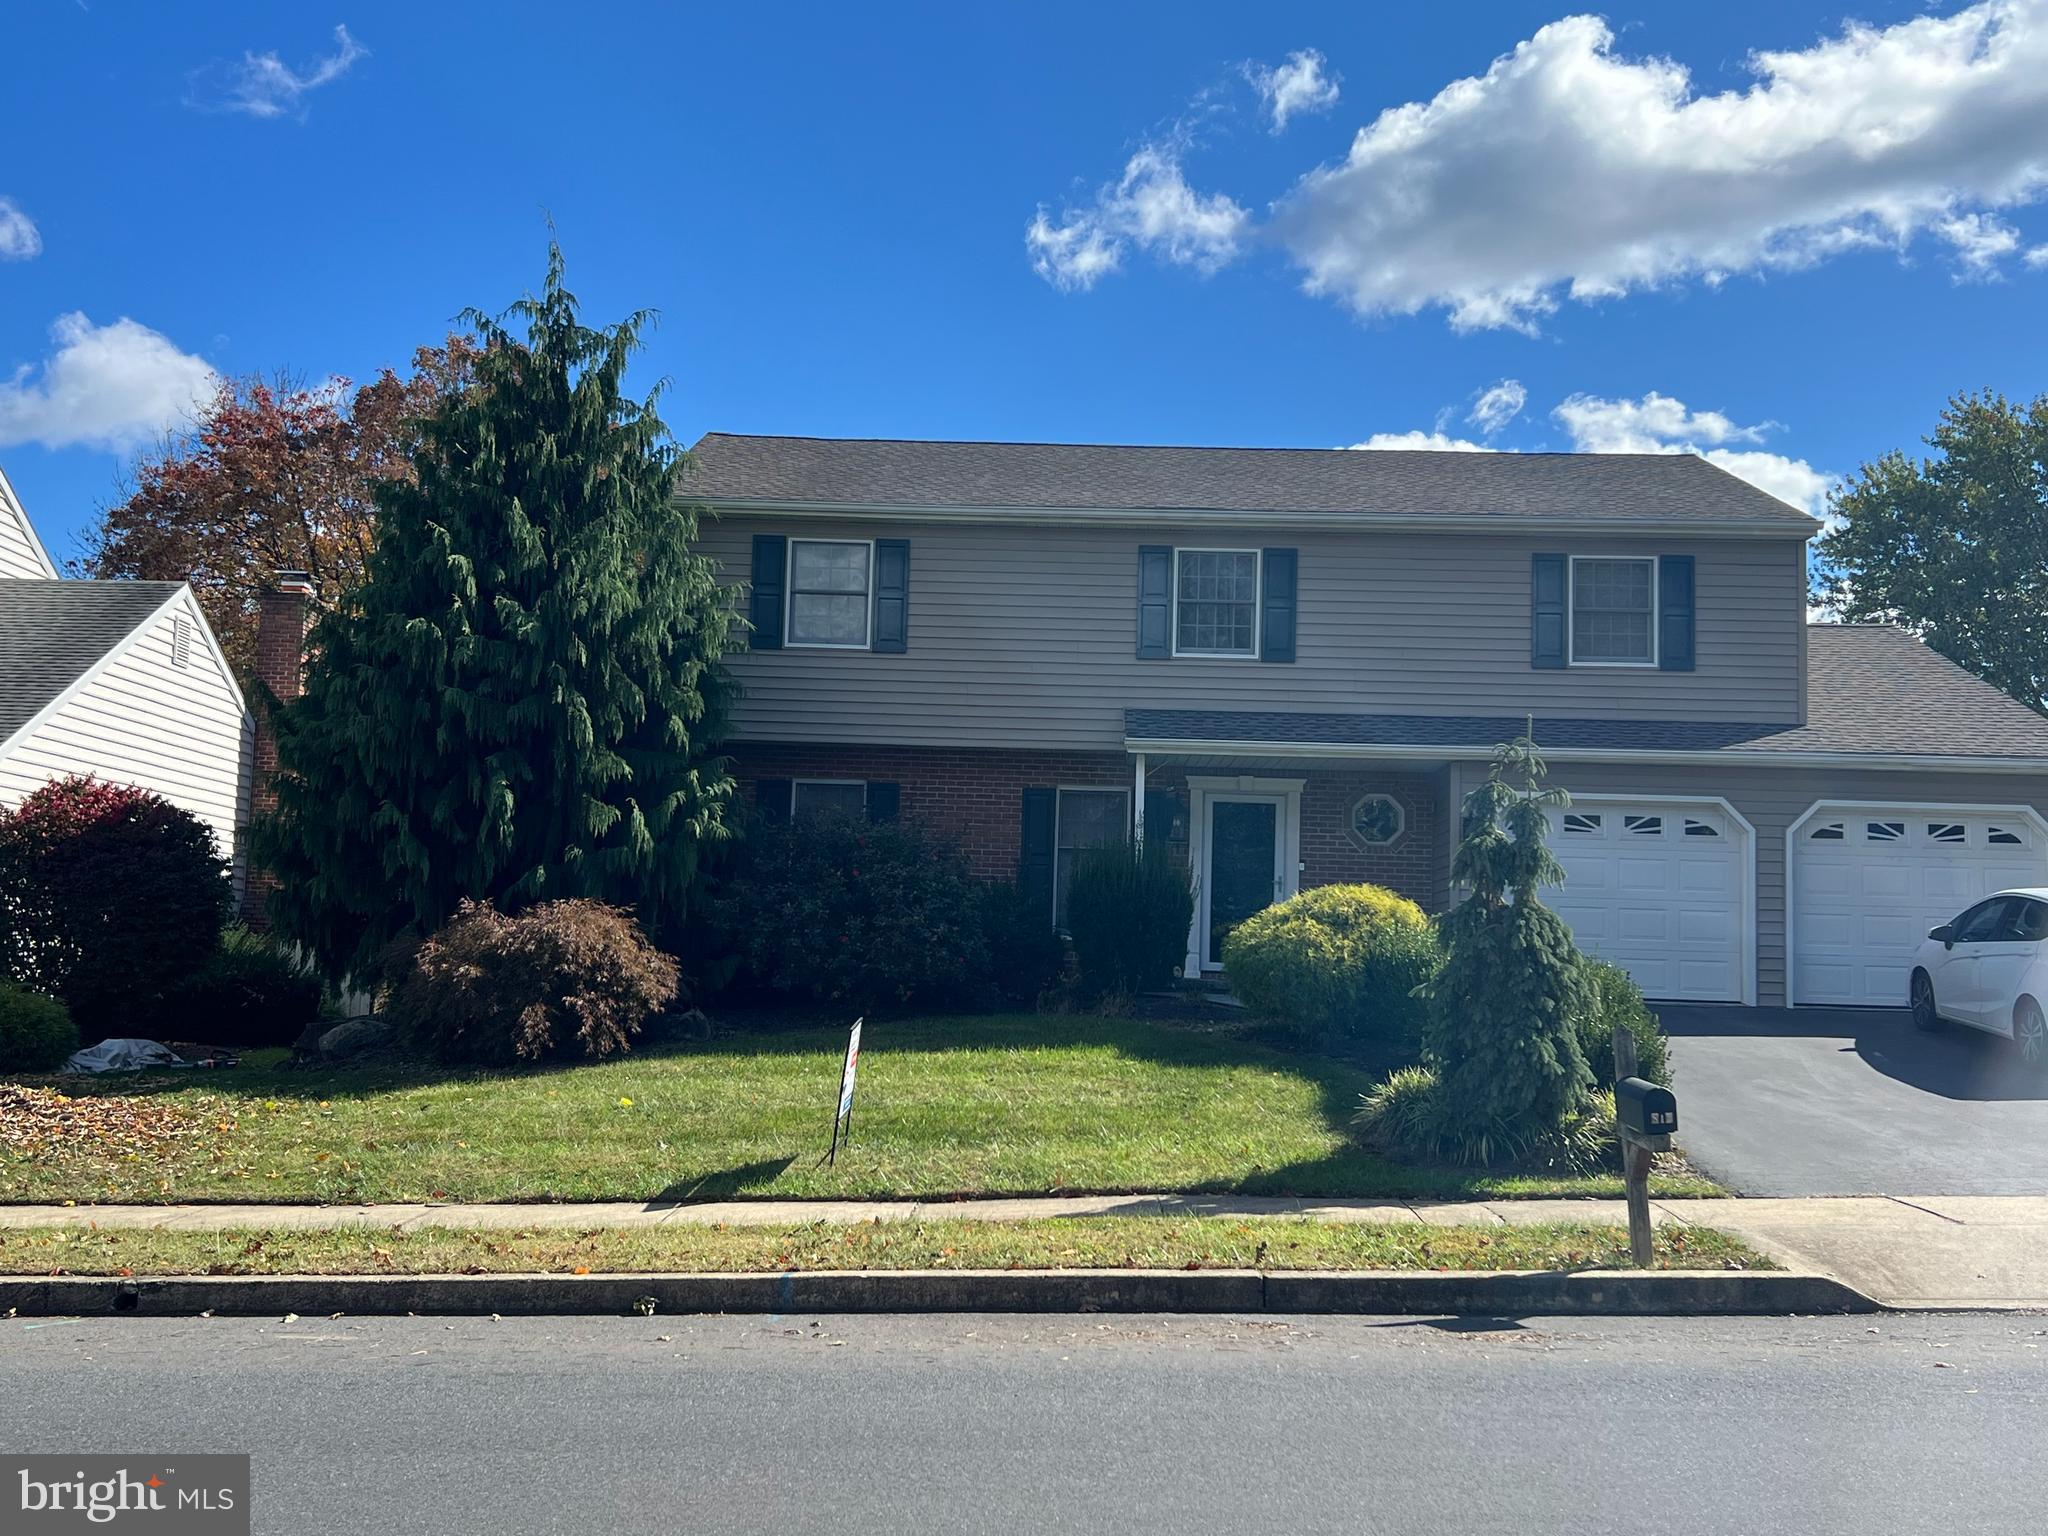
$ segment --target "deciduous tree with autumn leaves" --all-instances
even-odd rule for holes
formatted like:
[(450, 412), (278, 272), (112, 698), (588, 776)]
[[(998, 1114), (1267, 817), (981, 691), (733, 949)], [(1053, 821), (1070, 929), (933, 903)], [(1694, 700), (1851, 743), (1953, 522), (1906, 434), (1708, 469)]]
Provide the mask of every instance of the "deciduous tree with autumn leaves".
[(280, 569), (311, 572), (321, 608), (332, 608), (360, 584), (373, 539), (378, 484), (412, 477), (418, 418), (471, 379), (477, 346), (467, 335), (450, 335), (442, 345), (418, 348), (406, 376), (387, 368), (363, 386), (338, 378), (316, 387), (283, 378), (225, 379), (202, 418), (187, 432), (167, 438), (135, 464), (126, 499), (103, 511), (77, 569), (87, 577), (190, 581), (230, 662), (245, 678), (254, 668), (256, 599)]

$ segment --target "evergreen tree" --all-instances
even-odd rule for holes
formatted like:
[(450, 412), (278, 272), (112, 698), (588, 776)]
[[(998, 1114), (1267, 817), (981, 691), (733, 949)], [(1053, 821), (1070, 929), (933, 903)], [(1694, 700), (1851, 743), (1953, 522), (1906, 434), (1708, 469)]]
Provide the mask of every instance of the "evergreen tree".
[(1563, 791), (1541, 786), (1545, 768), (1534, 742), (1525, 737), (1496, 748), (1488, 781), (1465, 798), (1464, 835), (1451, 874), (1470, 894), (1441, 920), (1447, 955), (1443, 969), (1423, 991), (1431, 1006), (1430, 1041), (1447, 1122), (1468, 1147), (1491, 1142), (1495, 1153), (1513, 1154), (1551, 1140), (1582, 1110), (1594, 1085), (1573, 1027), (1588, 1001), (1583, 965), (1564, 920), (1540, 901), (1539, 890), (1563, 883), (1563, 870), (1547, 845), (1546, 809), (1570, 803)]
[(256, 856), (279, 880), (270, 905), (278, 932), (308, 948), (331, 974), (363, 973), (392, 938), (435, 931), (466, 897), (511, 910), (548, 898), (589, 897), (634, 908), (657, 942), (677, 945), (702, 893), (704, 851), (725, 839), (732, 784), (719, 742), (733, 688), (722, 669), (729, 615), (708, 557), (692, 552), (699, 513), (675, 498), (682, 460), (654, 406), (624, 397), (620, 383), (647, 315), (596, 331), (582, 325), (552, 244), (545, 287), (496, 318), (466, 313), (482, 342), (470, 386), (445, 397), (420, 421), (413, 473), (378, 484), (378, 536), (355, 600), (322, 618), (313, 632), (307, 693), (278, 711), (278, 809), (256, 825)]

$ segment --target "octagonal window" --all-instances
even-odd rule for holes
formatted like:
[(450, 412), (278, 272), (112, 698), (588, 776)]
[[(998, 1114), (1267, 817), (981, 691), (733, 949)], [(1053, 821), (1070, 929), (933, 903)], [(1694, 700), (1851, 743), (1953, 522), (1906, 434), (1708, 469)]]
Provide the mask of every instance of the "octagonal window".
[(1359, 843), (1372, 847), (1386, 846), (1398, 840), (1405, 826), (1405, 813), (1399, 802), (1390, 795), (1377, 793), (1362, 796), (1351, 809), (1350, 832)]

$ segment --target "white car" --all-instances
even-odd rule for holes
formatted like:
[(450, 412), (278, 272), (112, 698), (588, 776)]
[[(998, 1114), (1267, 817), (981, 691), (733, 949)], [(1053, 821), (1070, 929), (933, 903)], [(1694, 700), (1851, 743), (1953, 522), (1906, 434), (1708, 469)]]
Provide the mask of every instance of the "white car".
[(2048, 889), (2032, 888), (1997, 892), (1931, 932), (1919, 948), (1908, 987), (1915, 1026), (1932, 1032), (1953, 1021), (2012, 1039), (2022, 1060), (2030, 1065), (2048, 1063), (2048, 1020), (2043, 1004), (2048, 992)]

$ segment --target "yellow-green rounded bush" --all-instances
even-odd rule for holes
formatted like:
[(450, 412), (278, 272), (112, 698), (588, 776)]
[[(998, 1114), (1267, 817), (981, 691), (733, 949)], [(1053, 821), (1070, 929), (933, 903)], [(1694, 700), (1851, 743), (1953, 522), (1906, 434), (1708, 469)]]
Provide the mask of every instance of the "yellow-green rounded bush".
[(1424, 1007), (1413, 990), (1435, 973), (1441, 958), (1433, 927), (1418, 904), (1385, 888), (1364, 884), (1320, 886), (1256, 914), (1233, 929), (1224, 946), (1225, 976), (1234, 994), (1249, 1010), (1325, 1039), (1374, 1044), (1398, 1059), (1413, 1059), (1420, 1033)]

